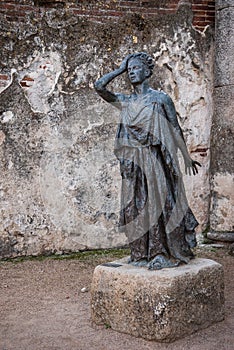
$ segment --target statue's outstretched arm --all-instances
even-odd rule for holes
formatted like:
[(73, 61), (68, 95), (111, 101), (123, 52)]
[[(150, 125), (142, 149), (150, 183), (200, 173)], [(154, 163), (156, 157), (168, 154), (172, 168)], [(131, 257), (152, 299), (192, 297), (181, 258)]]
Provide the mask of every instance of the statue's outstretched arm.
[(106, 86), (115, 78), (127, 71), (127, 62), (131, 55), (129, 55), (124, 59), (119, 68), (111, 72), (106, 74), (99, 79), (94, 83), (94, 87), (97, 92), (102, 98), (108, 102), (113, 104), (117, 108), (121, 109), (121, 99), (122, 101), (124, 95), (116, 93), (110, 92), (112, 91), (107, 90)]
[(198, 172), (197, 166), (201, 166), (200, 162), (195, 161), (190, 157), (185, 141), (182, 130), (178, 122), (176, 111), (174, 104), (171, 98), (167, 95), (165, 95), (165, 99), (163, 104), (166, 114), (168, 120), (172, 126), (175, 131), (175, 140), (183, 156), (185, 165), (185, 174), (189, 173), (189, 175), (191, 174), (191, 170), (195, 176)]
[[(163, 106), (166, 113), (167, 118), (170, 123), (173, 127), (178, 133), (184, 142), (185, 144), (185, 142), (182, 130), (178, 122), (176, 110), (174, 104), (172, 100), (169, 96), (165, 94), (165, 96)], [(187, 150), (187, 147), (186, 148)]]

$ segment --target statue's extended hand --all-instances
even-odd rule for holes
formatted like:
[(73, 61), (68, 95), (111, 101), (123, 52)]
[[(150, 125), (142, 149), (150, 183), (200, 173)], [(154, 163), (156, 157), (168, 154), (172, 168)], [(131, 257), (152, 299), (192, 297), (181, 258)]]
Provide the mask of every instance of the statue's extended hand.
[(191, 175), (191, 170), (194, 176), (195, 175), (198, 173), (198, 169), (197, 166), (200, 166), (201, 168), (201, 164), (199, 162), (195, 161), (190, 158), (190, 159), (185, 161), (185, 173)]
[(132, 54), (130, 54), (126, 56), (122, 62), (119, 68), (121, 71), (122, 74), (124, 72), (127, 71), (127, 64), (129, 59), (131, 58)]

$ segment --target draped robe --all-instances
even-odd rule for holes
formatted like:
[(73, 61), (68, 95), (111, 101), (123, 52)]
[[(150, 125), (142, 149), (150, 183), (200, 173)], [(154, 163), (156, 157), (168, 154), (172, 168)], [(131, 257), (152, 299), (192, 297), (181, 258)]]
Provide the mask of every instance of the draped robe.
[(178, 123), (174, 104), (168, 95), (163, 92), (150, 89), (148, 93), (141, 97), (134, 95), (119, 95), (119, 103), (121, 110), (121, 120), (118, 126), (115, 142), (114, 152), (120, 163), (120, 170), (122, 179), (120, 221), (119, 226), (121, 230), (125, 232), (128, 238), (131, 251), (131, 261), (137, 261), (144, 259), (150, 261), (156, 256), (162, 254), (168, 257), (187, 263), (193, 256), (191, 249), (196, 243), (194, 230), (198, 223), (188, 205), (178, 160), (177, 152), (179, 148), (182, 152), (186, 147), (180, 127)]

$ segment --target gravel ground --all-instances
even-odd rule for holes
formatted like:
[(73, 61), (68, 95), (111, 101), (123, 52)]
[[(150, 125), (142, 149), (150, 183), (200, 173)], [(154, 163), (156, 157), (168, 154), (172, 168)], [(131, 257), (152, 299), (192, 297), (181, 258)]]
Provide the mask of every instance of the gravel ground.
[[(93, 325), (90, 319), (90, 286), (94, 267), (101, 263), (113, 260), (127, 252), (106, 252), (99, 254), (89, 253), (79, 254), (69, 258), (57, 259), (51, 257), (40, 259), (28, 259), (0, 262), (0, 274), (1, 278), (0, 291), (0, 350), (76, 350), (136, 350), (140, 349), (145, 350), (229, 350), (234, 350), (234, 298), (233, 257), (229, 255), (226, 249), (206, 248), (197, 249), (197, 255), (215, 260), (223, 265), (225, 273), (226, 316), (224, 321), (213, 325), (199, 332), (169, 344), (148, 341), (125, 334), (121, 334), (103, 326)], [(82, 287), (88, 291), (82, 292)]]

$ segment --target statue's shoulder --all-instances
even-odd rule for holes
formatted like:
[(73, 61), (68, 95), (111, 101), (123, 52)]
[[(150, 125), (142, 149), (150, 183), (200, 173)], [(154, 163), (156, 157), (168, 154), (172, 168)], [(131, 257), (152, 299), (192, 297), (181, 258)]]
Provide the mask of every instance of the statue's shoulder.
[(128, 104), (130, 99), (131, 99), (131, 95), (128, 95), (120, 93), (115, 93), (115, 95), (118, 101), (121, 105), (123, 107)]
[(165, 92), (161, 90), (157, 90), (151, 89), (150, 92), (152, 101), (154, 101), (158, 103), (164, 104), (165, 103), (170, 99), (169, 95), (165, 93)]

